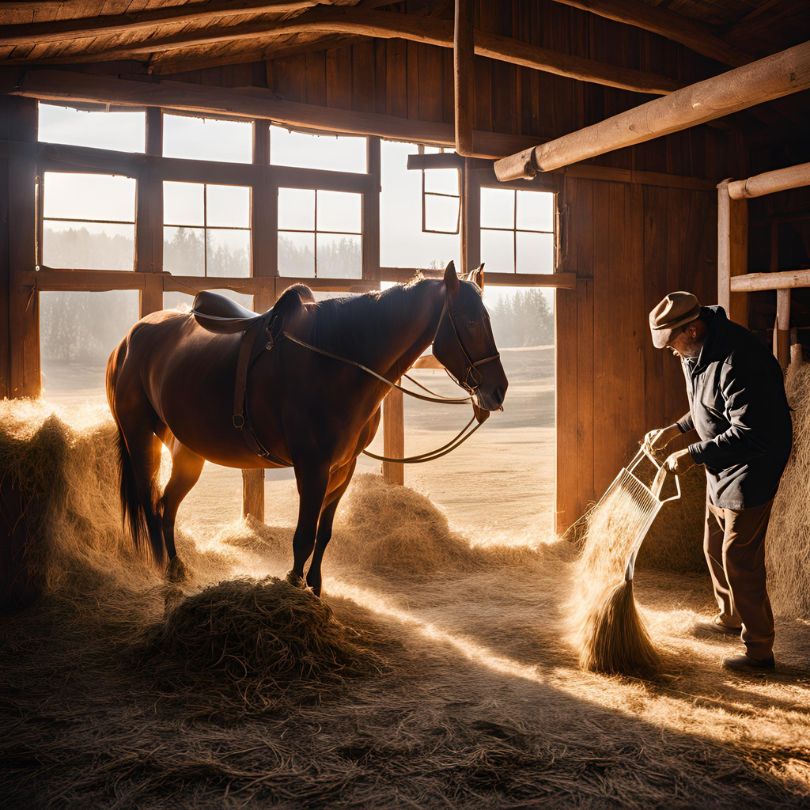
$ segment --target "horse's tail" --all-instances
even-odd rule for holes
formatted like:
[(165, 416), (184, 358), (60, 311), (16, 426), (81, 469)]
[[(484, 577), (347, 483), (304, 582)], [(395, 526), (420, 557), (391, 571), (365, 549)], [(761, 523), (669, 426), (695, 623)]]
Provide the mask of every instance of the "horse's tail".
[(115, 401), (115, 389), (119, 369), (127, 350), (127, 339), (125, 338), (113, 352), (108, 360), (106, 371), (106, 389), (108, 401), (117, 429), (117, 446), (119, 462), (119, 494), (122, 510), (122, 523), (127, 527), (136, 549), (142, 548), (148, 539), (151, 543), (153, 559), (158, 563), (162, 562), (163, 552), (162, 542), (158, 547), (153, 541), (149, 532), (145, 507), (139, 495), (134, 468), (117, 412)]

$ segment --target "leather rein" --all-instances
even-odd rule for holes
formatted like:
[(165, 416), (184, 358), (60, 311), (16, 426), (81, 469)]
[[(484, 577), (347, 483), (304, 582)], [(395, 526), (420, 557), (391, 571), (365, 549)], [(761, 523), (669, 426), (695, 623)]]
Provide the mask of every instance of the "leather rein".
[[(466, 362), (464, 380), (457, 379), (445, 366), (446, 372), (454, 382), (469, 393), (466, 397), (446, 397), (435, 393), (406, 373), (401, 375), (430, 395), (420, 394), (390, 380), (362, 364), (313, 345), (283, 330), (278, 337), (286, 339), (312, 352), (354, 367), (373, 377), (393, 389), (397, 389), (404, 394), (423, 401), (445, 404), (461, 404), (472, 403), (474, 395), (480, 386), (481, 379), (477, 368), (500, 358), (499, 352), (481, 359), (473, 361), (463, 342), (446, 294), (431, 345), (435, 342), (444, 319), (447, 314), (457, 344)], [(474, 412), (469, 421), (454, 438), (440, 447), (427, 452), (404, 458), (395, 458), (375, 454), (367, 450), (361, 451), (365, 455), (379, 461), (409, 464), (423, 463), (437, 459), (452, 452), (476, 432), (483, 422), (473, 425), (477, 417)], [(245, 429), (257, 454), (283, 466), (285, 462), (266, 449), (256, 437), (245, 408), (244, 416), (240, 424), (233, 423), (239, 429)], [(280, 341), (269, 339), (264, 348), (269, 351)], [(269, 322), (266, 326), (269, 333)]]

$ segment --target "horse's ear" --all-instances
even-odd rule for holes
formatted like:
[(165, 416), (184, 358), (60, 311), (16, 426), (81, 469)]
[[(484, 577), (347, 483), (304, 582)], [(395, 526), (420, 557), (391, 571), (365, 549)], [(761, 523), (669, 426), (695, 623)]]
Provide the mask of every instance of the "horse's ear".
[(444, 281), (448, 291), (450, 294), (457, 292), (459, 285), (459, 279), (455, 267), (454, 262), (450, 261), (446, 267), (444, 275)]
[(478, 268), (471, 273), (472, 279), (471, 279), (483, 292), (485, 283), (484, 270), (484, 263), (481, 263)]

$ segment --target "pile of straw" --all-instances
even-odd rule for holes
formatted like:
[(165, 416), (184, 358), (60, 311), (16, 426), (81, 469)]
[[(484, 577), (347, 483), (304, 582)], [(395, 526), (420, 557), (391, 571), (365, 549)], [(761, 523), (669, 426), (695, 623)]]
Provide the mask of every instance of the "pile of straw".
[(567, 609), (574, 644), (579, 653), (579, 664), (584, 669), (612, 674), (651, 675), (659, 668), (659, 658), (636, 607), (633, 595), (632, 581), (625, 581), (625, 567), (637, 536), (637, 530), (643, 518), (642, 508), (627, 490), (618, 487), (591, 510), (586, 519), (582, 552), (574, 565), (572, 598)]
[(768, 589), (774, 612), (785, 617), (810, 619), (810, 589), (807, 584), (810, 573), (810, 363), (790, 366), (786, 383), (789, 401), (793, 411), (794, 444), (792, 454), (784, 474), (774, 503), (766, 541), (766, 561), (768, 573)]
[(361, 636), (336, 620), (330, 607), (307, 590), (295, 587), (277, 578), (269, 577), (260, 581), (237, 579), (211, 586), (170, 606), (165, 619), (147, 631), (147, 650), (150, 655), (172, 660), (189, 676), (208, 675), (244, 696), (270, 695), (295, 687), (321, 688), (341, 683), (344, 679), (378, 673), (385, 669), (382, 660), (361, 644)]

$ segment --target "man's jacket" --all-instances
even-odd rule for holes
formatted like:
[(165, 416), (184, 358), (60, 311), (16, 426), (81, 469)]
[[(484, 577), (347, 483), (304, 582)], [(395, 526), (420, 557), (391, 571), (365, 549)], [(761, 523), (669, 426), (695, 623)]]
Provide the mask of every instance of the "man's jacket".
[(728, 319), (722, 306), (702, 307), (701, 316), (708, 328), (706, 340), (698, 359), (682, 359), (691, 411), (677, 423), (681, 431), (696, 430), (701, 440), (689, 446), (693, 461), (706, 466), (709, 500), (717, 507), (739, 510), (761, 505), (773, 498), (790, 453), (792, 438), (791, 416), (785, 393), (782, 370), (774, 356), (750, 331)]

